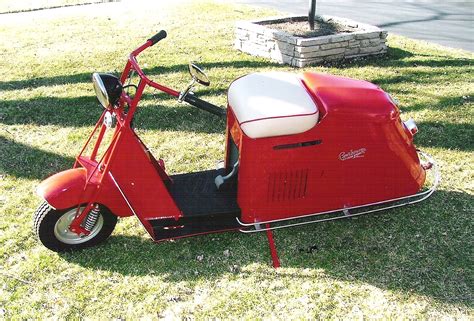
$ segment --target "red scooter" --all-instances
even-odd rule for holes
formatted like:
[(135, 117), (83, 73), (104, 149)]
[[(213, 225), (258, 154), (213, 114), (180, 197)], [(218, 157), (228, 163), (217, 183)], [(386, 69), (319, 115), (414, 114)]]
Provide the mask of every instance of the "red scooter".
[[(423, 201), (433, 193), (439, 181), (439, 174), (431, 157), (416, 150), (412, 140), (418, 129), (413, 120), (401, 122), (399, 109), (389, 95), (370, 82), (309, 72), (301, 74), (278, 72), (251, 73), (236, 80), (228, 88), (228, 111), (195, 97), (191, 90), (195, 84), (209, 85), (209, 79), (198, 66), (190, 63), (191, 85), (179, 92), (150, 80), (139, 66), (136, 56), (165, 37), (167, 32), (161, 31), (131, 53), (120, 79), (110, 74), (93, 73), (92, 79), (97, 98), (105, 109), (86, 143), (77, 157), (73, 168), (53, 175), (39, 185), (37, 191), (44, 200), (34, 215), (34, 231), (44, 245), (54, 251), (67, 251), (93, 246), (105, 240), (112, 232), (119, 217), (136, 215), (154, 242), (209, 233), (237, 230), (247, 233), (266, 231), (270, 246), (274, 266), (280, 266), (272, 235), (274, 229), (356, 216)], [(148, 85), (194, 106), (227, 119), (225, 160), (223, 168), (168, 176), (163, 160), (154, 157), (133, 130), (131, 124), (144, 90)], [(427, 170), (433, 168), (432, 187), (423, 188)], [(104, 137), (109, 129), (113, 129), (110, 142), (106, 145)], [(140, 78), (137, 86), (128, 83), (135, 74)], [(128, 94), (131, 87), (134, 94)]]

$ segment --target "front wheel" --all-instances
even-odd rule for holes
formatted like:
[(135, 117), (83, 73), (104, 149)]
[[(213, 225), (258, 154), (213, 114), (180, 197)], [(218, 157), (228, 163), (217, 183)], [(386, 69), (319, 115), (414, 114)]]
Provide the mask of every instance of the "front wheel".
[(107, 239), (114, 229), (117, 222), (117, 216), (113, 215), (109, 210), (104, 207), (100, 207), (99, 215), (93, 226), (90, 230), (90, 234), (81, 236), (69, 230), (69, 226), (75, 217), (77, 207), (61, 210), (53, 209), (47, 202), (43, 202), (38, 208), (34, 215), (34, 232), (44, 246), (53, 251), (60, 252), (77, 250), (97, 245)]

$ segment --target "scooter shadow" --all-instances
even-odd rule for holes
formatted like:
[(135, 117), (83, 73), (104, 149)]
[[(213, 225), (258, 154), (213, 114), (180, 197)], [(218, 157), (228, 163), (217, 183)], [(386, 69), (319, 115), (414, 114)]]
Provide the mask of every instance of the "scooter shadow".
[(73, 164), (74, 164), (74, 158), (61, 155), (21, 143), (9, 137), (2, 137), (0, 134), (0, 173), (5, 173), (17, 177), (21, 177), (31, 179), (38, 179), (46, 177), (58, 171), (59, 168), (64, 168)]
[(72, 253), (61, 253), (60, 256), (65, 260), (88, 269), (114, 272), (126, 276), (142, 276), (151, 275), (158, 276), (162, 279), (169, 282), (195, 281), (200, 279), (215, 280), (227, 274), (239, 274), (243, 268), (255, 264), (270, 268), (270, 263), (266, 241), (263, 235), (253, 235), (249, 238), (237, 232), (227, 232), (227, 233), (198, 236), (170, 241), (155, 243), (146, 235), (142, 237), (138, 236), (113, 235), (101, 246)]
[(428, 296), (438, 301), (473, 306), (472, 289), (469, 284), (472, 219), (474, 196), (466, 193), (451, 191), (438, 191), (432, 198), (422, 205), (406, 207), (402, 209), (388, 211), (384, 214), (374, 214), (358, 218), (280, 230), (274, 233), (282, 265), (278, 271), (273, 273), (265, 233), (247, 235), (236, 233), (214, 234), (155, 244), (143, 237), (135, 236), (114, 235), (102, 246), (77, 253), (60, 254), (63, 259), (89, 269), (109, 271), (132, 276), (155, 275), (169, 282), (192, 281), (202, 279), (213, 280), (232, 273), (242, 278), (259, 276), (263, 279), (283, 277), (296, 278), (314, 278), (314, 274), (302, 273), (302, 270), (319, 271), (333, 279), (345, 282), (366, 283), (384, 289)]

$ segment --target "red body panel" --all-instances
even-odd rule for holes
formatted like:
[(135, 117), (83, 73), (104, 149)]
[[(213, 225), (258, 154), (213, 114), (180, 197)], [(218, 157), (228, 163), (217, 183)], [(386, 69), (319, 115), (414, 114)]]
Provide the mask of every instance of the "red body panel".
[[(372, 83), (347, 78), (313, 73), (303, 73), (300, 83), (311, 97), (319, 112), (319, 120), (313, 128), (299, 134), (253, 139), (245, 135), (230, 105), (227, 111), (226, 149), (225, 162), (228, 175), (221, 177), (222, 170), (208, 171), (170, 178), (165, 171), (164, 162), (156, 160), (132, 129), (131, 124), (145, 88), (149, 86), (182, 100), (183, 96), (180, 92), (150, 80), (139, 66), (136, 56), (166, 36), (166, 32), (161, 31), (131, 53), (120, 78), (113, 81), (113, 101), (101, 100), (105, 110), (76, 159), (73, 169), (61, 172), (43, 181), (37, 188), (37, 193), (56, 209), (77, 208), (75, 216), (69, 225), (68, 230), (81, 236), (90, 235), (94, 218), (100, 205), (106, 206), (114, 215), (121, 216), (136, 215), (152, 238), (157, 241), (232, 230), (242, 228), (248, 233), (266, 230), (274, 267), (280, 265), (270, 225), (272, 221), (296, 218), (303, 216), (390, 201), (417, 193), (425, 183), (425, 169), (435, 164), (432, 160), (423, 168), (412, 140), (417, 128), (413, 121), (401, 123), (399, 111), (389, 95)], [(197, 98), (185, 96), (188, 103), (217, 115), (222, 115), (220, 108)], [(286, 107), (291, 109), (268, 118), (246, 119), (255, 123), (266, 120), (267, 126), (273, 122), (272, 118), (293, 117), (295, 107)], [(94, 76), (94, 83), (100, 90), (99, 96), (112, 89)], [(432, 188), (415, 196), (429, 197), (440, 179), (435, 175), (435, 182)], [(108, 128), (116, 128), (109, 143), (103, 143)], [(219, 175), (217, 182), (229, 181), (217, 191), (213, 183), (214, 175)], [(284, 119), (290, 121), (292, 132), (297, 132), (298, 119)], [(372, 210), (346, 216), (347, 212), (333, 219), (354, 216), (376, 211)], [(419, 202), (423, 198), (377, 210)], [(137, 85), (130, 82), (135, 74), (140, 78)], [(116, 88), (122, 88), (120, 97), (115, 101)], [(263, 99), (267, 109), (275, 106)], [(133, 95), (129, 95), (128, 87), (133, 87)], [(304, 130), (316, 122), (314, 118)], [(234, 173), (237, 168), (237, 186)], [(256, 230), (246, 230), (250, 225)], [(205, 207), (196, 206), (208, 202)], [(276, 91), (273, 87), (269, 96)], [(263, 96), (259, 93), (249, 95)], [(185, 206), (191, 205), (192, 211)], [(176, 197), (176, 203), (170, 193)]]
[[(304, 79), (308, 90), (313, 96), (322, 115), (317, 125), (309, 131), (294, 135), (254, 139), (249, 138), (241, 131), (233, 113), (229, 111), (228, 126), (230, 134), (238, 147), (240, 156), (238, 201), (242, 211), (242, 220), (247, 223), (279, 219), (375, 202), (412, 194), (419, 191), (425, 180), (425, 172), (421, 166), (410, 136), (404, 129), (399, 117), (399, 112), (387, 94), (374, 85), (366, 82), (326, 75), (306, 73)], [(281, 145), (292, 146), (305, 142), (314, 142), (305, 146), (285, 148), (274, 148)]]
[[(115, 148), (114, 157), (110, 171), (131, 204), (135, 212), (139, 213), (140, 219), (180, 217), (181, 213), (175, 204), (164, 185), (163, 179), (167, 176), (153, 157), (146, 151), (144, 146), (132, 130), (124, 130), (119, 145)], [(54, 175), (43, 181), (37, 189), (38, 194), (46, 200), (53, 208), (62, 209), (89, 202), (95, 190), (100, 184), (100, 190), (95, 197), (96, 202), (106, 206), (115, 214), (119, 216), (129, 216), (133, 214), (109, 174), (102, 179), (102, 171), (96, 170), (98, 163), (86, 157), (81, 157), (77, 160), (84, 167), (67, 170)]]
[[(42, 197), (52, 206), (58, 209), (62, 209), (84, 204), (92, 205), (98, 203), (108, 207), (116, 216), (128, 216), (136, 214), (148, 232), (153, 236), (153, 230), (148, 220), (158, 218), (170, 218), (179, 219), (182, 215), (164, 184), (169, 178), (161, 164), (156, 161), (136, 135), (130, 125), (144, 89), (148, 85), (160, 90), (170, 95), (178, 97), (179, 92), (151, 81), (142, 71), (136, 60), (136, 56), (154, 43), (149, 40), (130, 55), (121, 77), (122, 84), (133, 69), (142, 79), (137, 87), (133, 99), (123, 92), (117, 105), (106, 108), (89, 138), (86, 142), (79, 155), (73, 169), (59, 173), (43, 181), (38, 188), (38, 194)], [(106, 111), (116, 117), (117, 125), (113, 139), (100, 159), (95, 159), (107, 128), (103, 122)], [(85, 232), (80, 225), (88, 211), (87, 209), (77, 216), (70, 226), (74, 231)], [(93, 143), (93, 150), (90, 156), (83, 155), (87, 147)], [(99, 133), (94, 142), (93, 138), (98, 129)]]
[(177, 219), (182, 216), (181, 212), (170, 195), (164, 183), (167, 175), (132, 130), (123, 130), (120, 144), (116, 148), (114, 152), (114, 158), (110, 170), (125, 195), (133, 208), (141, 220), (145, 220), (157, 218), (173, 218)]
[[(37, 193), (52, 206), (57, 209), (64, 209), (73, 207), (79, 204), (86, 204), (90, 199), (96, 186), (91, 184), (87, 185), (87, 173), (94, 169), (92, 166), (87, 164), (86, 159), (81, 159), (81, 163), (86, 165), (82, 168), (75, 168), (58, 173), (41, 182), (37, 189)], [(108, 177), (103, 185), (101, 192), (97, 197), (97, 202), (108, 207), (115, 215), (124, 217), (132, 215), (125, 202), (119, 193), (117, 189), (113, 186), (113, 182)]]
[[(231, 140), (235, 143), (239, 152), (238, 188), (237, 200), (241, 210), (241, 220), (246, 223), (269, 221), (366, 204), (413, 194), (419, 191), (425, 180), (425, 171), (421, 166), (413, 142), (412, 134), (401, 123), (398, 110), (388, 95), (376, 86), (367, 82), (321, 74), (305, 73), (302, 80), (305, 87), (319, 109), (319, 121), (315, 127), (303, 133), (284, 136), (252, 139), (244, 134), (230, 106), (227, 115), (227, 142), (226, 163), (228, 170), (232, 165), (230, 160)], [(153, 44), (150, 40), (131, 54), (121, 78), (123, 84), (133, 70), (139, 75), (140, 81), (132, 98), (123, 92), (117, 105), (107, 107), (79, 155), (74, 168), (57, 174), (43, 181), (38, 188), (38, 192), (53, 208), (62, 209), (84, 204), (90, 205), (76, 216), (70, 227), (71, 231), (84, 232), (81, 224), (90, 209), (98, 203), (107, 207), (117, 216), (129, 216), (135, 213), (151, 236), (155, 237), (149, 220), (164, 219), (181, 219), (183, 215), (164, 184), (171, 183), (162, 163), (157, 162), (134, 132), (130, 125), (145, 87), (150, 86), (177, 98), (179, 92), (149, 80), (136, 62), (136, 55)], [(96, 159), (106, 128), (104, 121), (106, 113), (115, 117), (117, 123), (114, 136), (100, 159)], [(94, 144), (90, 156), (83, 155), (88, 144)], [(92, 142), (98, 130), (97, 138)]]
[(86, 170), (83, 168), (78, 168), (74, 169), (70, 169), (56, 174), (42, 181), (36, 190), (39, 196), (46, 200), (50, 205), (57, 209), (65, 209), (80, 204), (78, 201), (84, 189), (86, 180)]

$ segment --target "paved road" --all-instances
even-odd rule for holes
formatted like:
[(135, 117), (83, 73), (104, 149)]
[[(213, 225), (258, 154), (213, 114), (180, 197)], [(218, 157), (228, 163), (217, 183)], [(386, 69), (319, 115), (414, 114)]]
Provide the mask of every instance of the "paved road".
[[(464, 0), (456, 1), (448, 0), (444, 1), (436, 0), (371, 0), (317, 0), (317, 13), (345, 17), (358, 21), (375, 25), (394, 33), (417, 39), (429, 41), (450, 47), (474, 51), (474, 22), (473, 18), (474, 0)], [(233, 0), (237, 2), (273, 8), (293, 14), (307, 14), (308, 6), (308, 0)]]

